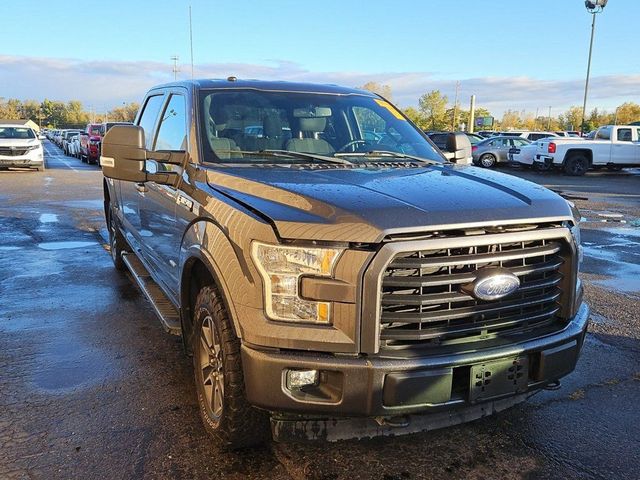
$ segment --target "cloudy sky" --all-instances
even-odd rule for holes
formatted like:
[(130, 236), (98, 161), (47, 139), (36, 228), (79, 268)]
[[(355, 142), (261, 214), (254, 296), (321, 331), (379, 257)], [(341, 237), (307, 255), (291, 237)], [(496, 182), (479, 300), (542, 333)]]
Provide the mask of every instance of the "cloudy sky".
[[(99, 112), (140, 98), (150, 86), (173, 80), (171, 55), (179, 55), (178, 79), (191, 77), (188, 20), (188, 5), (192, 5), (194, 42), (194, 76), (216, 78), (234, 75), (239, 77), (319, 82), (356, 86), (372, 81), (391, 85), (395, 102), (401, 106), (416, 105), (420, 94), (438, 88), (453, 100), (456, 81), (460, 81), (460, 100), (464, 103), (475, 93), (479, 104), (497, 115), (508, 109), (546, 114), (550, 105), (556, 113), (582, 102), (591, 19), (581, 0), (414, 0), (375, 1), (329, 0), (313, 4), (292, 0), (248, 1), (193, 0), (155, 1), (153, 11), (144, 7), (147, 2), (110, 0), (105, 8), (86, 6), (87, 13), (76, 7), (49, 9), (37, 0), (24, 0), (3, 5), (3, 46), (0, 50), (0, 98), (79, 100)], [(612, 0), (597, 18), (589, 106), (611, 109), (623, 101), (640, 102), (640, 63), (637, 59), (640, 31), (630, 18), (640, 18), (640, 0)]]

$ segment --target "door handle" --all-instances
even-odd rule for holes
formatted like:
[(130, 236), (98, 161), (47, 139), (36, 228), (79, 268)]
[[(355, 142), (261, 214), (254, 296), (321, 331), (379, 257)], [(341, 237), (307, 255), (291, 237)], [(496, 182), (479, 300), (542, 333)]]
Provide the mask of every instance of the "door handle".
[(145, 183), (143, 182), (138, 182), (140, 183), (135, 183), (136, 190), (141, 194), (143, 194), (148, 191), (148, 190)]

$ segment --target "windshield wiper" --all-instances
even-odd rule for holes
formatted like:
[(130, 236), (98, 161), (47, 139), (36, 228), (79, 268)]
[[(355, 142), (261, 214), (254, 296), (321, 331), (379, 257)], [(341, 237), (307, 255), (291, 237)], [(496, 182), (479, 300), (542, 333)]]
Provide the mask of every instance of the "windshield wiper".
[(309, 153), (288, 151), (289, 150), (263, 150), (257, 153), (266, 154), (273, 154), (274, 156), (300, 158), (304, 159), (319, 160), (324, 162), (331, 163), (347, 165), (352, 165), (352, 162), (339, 158)]
[[(346, 160), (322, 155), (284, 150), (266, 150), (254, 151), (232, 150), (214, 150), (214, 152), (222, 153), (237, 154), (251, 156), (276, 157), (277, 158), (294, 158), (298, 159), (322, 161), (322, 162), (347, 165), (353, 165), (353, 163)], [(220, 159), (224, 161), (228, 159)]]
[(374, 157), (392, 157), (402, 159), (407, 159), (417, 161), (421, 163), (431, 164), (435, 164), (439, 165), (444, 163), (439, 161), (420, 157), (403, 153), (396, 152), (383, 150), (371, 150), (373, 151), (366, 152), (336, 153), (336, 155), (341, 157), (346, 156), (352, 156), (369, 158)]

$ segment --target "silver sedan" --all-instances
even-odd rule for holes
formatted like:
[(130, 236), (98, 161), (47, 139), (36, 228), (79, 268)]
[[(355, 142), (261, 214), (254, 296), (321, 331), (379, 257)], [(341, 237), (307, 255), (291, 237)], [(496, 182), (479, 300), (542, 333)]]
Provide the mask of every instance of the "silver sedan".
[(472, 149), (473, 162), (477, 165), (486, 168), (490, 168), (501, 162), (508, 162), (508, 153), (510, 148), (515, 147), (521, 147), (527, 145), (531, 142), (523, 138), (507, 136), (498, 136), (486, 139), (473, 146)]

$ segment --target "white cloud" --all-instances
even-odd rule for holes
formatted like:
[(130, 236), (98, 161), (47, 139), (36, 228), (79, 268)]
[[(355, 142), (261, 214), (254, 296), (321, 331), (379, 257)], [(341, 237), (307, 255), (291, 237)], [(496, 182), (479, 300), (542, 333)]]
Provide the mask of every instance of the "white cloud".
[[(172, 81), (172, 64), (147, 61), (86, 61), (73, 59), (26, 57), (0, 55), (0, 95), (6, 98), (71, 100), (76, 99), (100, 112), (130, 101), (139, 101), (147, 89), (154, 85)], [(229, 74), (242, 78), (252, 78), (341, 84), (348, 86), (359, 86), (371, 80), (392, 86), (394, 101), (401, 106), (416, 105), (420, 95), (432, 89), (439, 89), (453, 101), (456, 81), (440, 78), (429, 72), (383, 72), (372, 74), (357, 72), (312, 72), (294, 62), (277, 60), (262, 64), (228, 63), (196, 64), (194, 73), (197, 78), (226, 78)], [(554, 116), (571, 105), (581, 105), (584, 85), (584, 79), (548, 80), (520, 76), (506, 77), (487, 77), (460, 79), (460, 103), (467, 105), (470, 94), (476, 94), (478, 105), (487, 108), (499, 117), (506, 109), (534, 111), (539, 107), (541, 115), (546, 114), (549, 104), (553, 107)], [(624, 101), (637, 101), (640, 96), (640, 75), (611, 75), (592, 78), (590, 87), (589, 107), (611, 108)], [(190, 65), (182, 64), (179, 78), (190, 78)]]

